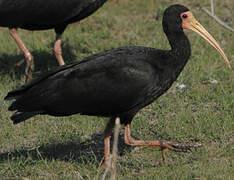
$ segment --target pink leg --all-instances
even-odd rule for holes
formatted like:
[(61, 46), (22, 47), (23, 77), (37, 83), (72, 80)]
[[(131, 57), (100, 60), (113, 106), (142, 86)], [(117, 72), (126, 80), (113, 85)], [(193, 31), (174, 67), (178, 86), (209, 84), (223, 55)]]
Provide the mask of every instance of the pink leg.
[(99, 169), (99, 170), (103, 170), (107, 168), (108, 166), (109, 157), (110, 153), (110, 142), (113, 126), (114, 128), (114, 122), (111, 120), (110, 120), (105, 129), (104, 134), (104, 163), (102, 165)]
[(169, 141), (160, 140), (148, 141), (140, 140), (136, 140), (132, 137), (131, 136), (130, 124), (128, 124), (125, 126), (124, 137), (125, 143), (132, 146), (156, 146), (161, 148), (162, 152), (162, 157), (164, 161), (166, 158), (164, 150), (167, 149), (178, 152), (185, 152), (190, 151), (191, 147), (192, 148), (200, 147), (202, 145), (185, 145), (175, 144)]
[(54, 44), (54, 52), (57, 60), (60, 66), (65, 65), (62, 55), (62, 50), (61, 45), (62, 39), (61, 41), (61, 36), (60, 34), (56, 34), (56, 40)]
[(25, 71), (26, 77), (26, 81), (30, 79), (31, 79), (32, 76), (31, 73), (32, 72), (34, 68), (33, 57), (29, 51), (26, 47), (23, 42), (20, 38), (17, 32), (17, 29), (15, 28), (10, 28), (9, 30), (10, 34), (24, 54), (24, 56), (26, 60), (27, 65), (26, 66)]

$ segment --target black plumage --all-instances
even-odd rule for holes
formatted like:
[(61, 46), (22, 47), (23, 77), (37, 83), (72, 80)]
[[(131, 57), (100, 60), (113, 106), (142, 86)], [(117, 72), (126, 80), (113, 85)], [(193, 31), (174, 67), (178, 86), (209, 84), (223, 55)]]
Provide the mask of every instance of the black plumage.
[[(137, 46), (119, 48), (99, 53), (88, 57), (79, 62), (74, 63), (60, 68), (28, 83), (16, 90), (9, 92), (5, 99), (16, 99), (8, 109), (12, 111), (16, 110), (16, 112), (11, 118), (14, 123), (18, 123), (28, 118), (37, 114), (47, 114), (55, 116), (65, 116), (78, 113), (81, 114), (112, 117), (105, 131), (105, 145), (108, 146), (110, 134), (114, 119), (119, 116), (121, 123), (125, 125), (125, 143), (132, 145), (148, 145), (157, 146), (174, 150), (179, 150), (183, 149), (182, 147), (160, 141), (154, 141), (145, 143), (145, 141), (135, 141), (130, 135), (130, 123), (137, 112), (154, 101), (166, 91), (169, 89), (172, 84), (177, 78), (187, 62), (191, 54), (190, 45), (189, 41), (183, 31), (183, 21), (180, 14), (189, 12), (187, 8), (181, 5), (172, 5), (164, 12), (163, 21), (163, 28), (171, 46), (171, 50), (160, 50), (152, 48)], [(105, 149), (105, 163), (107, 163), (109, 148)]]
[[(18, 90), (9, 93), (7, 98), (17, 97), (15, 101), (8, 110), (16, 110), (22, 112), (33, 112), (38, 111), (42, 113), (58, 116), (69, 115), (78, 113), (90, 115), (105, 116), (118, 116), (120, 115), (124, 117), (128, 114), (132, 116), (140, 109), (150, 103), (167, 90), (171, 85), (178, 75), (182, 67), (175, 72), (171, 70), (175, 69), (174, 62), (170, 68), (168, 62), (155, 61), (155, 57), (164, 57), (172, 58), (174, 54), (169, 54), (169, 51), (161, 51), (150, 48), (142, 47), (124, 47), (108, 51), (86, 58), (80, 62), (65, 66), (43, 77), (30, 82)], [(188, 57), (190, 54), (190, 49), (183, 54)], [(17, 116), (12, 117), (15, 123), (18, 122)], [(168, 68), (165, 72), (165, 66)], [(185, 64), (186, 60), (184, 60), (183, 65)]]
[(93, 13), (103, 5), (107, 0), (58, 0), (60, 1), (52, 0), (0, 0), (0, 26), (4, 27), (8, 27), (10, 29), (10, 33), (20, 48), (22, 50), (27, 61), (26, 74), (31, 77), (30, 71), (32, 71), (33, 67), (32, 61), (33, 57), (20, 39), (17, 33), (16, 29), (20, 28), (28, 30), (41, 30), (54, 29), (56, 33), (56, 39), (54, 49), (56, 57), (58, 61), (59, 65), (65, 65), (64, 61), (62, 57), (61, 42), (61, 37), (67, 26), (72, 23), (79, 21), (87, 17)]
[(20, 28), (30, 30), (39, 30), (54, 29), (58, 33), (63, 33), (68, 24), (76, 22), (81, 20), (87, 17), (93, 13), (108, 0), (68, 0), (70, 1), (64, 0), (55, 1), (53, 0), (17, 0), (0, 0), (0, 16), (1, 20), (0, 22), (0, 26), (4, 27), (15, 28)]

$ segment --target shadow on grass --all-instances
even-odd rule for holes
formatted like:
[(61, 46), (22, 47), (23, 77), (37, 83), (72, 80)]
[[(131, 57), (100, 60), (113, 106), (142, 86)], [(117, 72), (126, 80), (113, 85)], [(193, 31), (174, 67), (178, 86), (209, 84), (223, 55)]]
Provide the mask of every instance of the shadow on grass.
[[(28, 161), (30, 158), (30, 161), (39, 161), (44, 160), (48, 161), (59, 160), (69, 162), (75, 162), (81, 164), (87, 164), (92, 163), (98, 167), (103, 159), (104, 153), (104, 144), (103, 140), (104, 138), (103, 133), (99, 133), (91, 135), (91, 139), (84, 142), (69, 142), (49, 144), (50, 145), (44, 144), (39, 147), (31, 149), (21, 149), (9, 152), (0, 153), (0, 162), (9, 161)], [(130, 152), (133, 148), (133, 147), (124, 144), (124, 139), (123, 135), (120, 135), (119, 140), (118, 148), (118, 152), (119, 156), (123, 156), (126, 152)], [(112, 140), (111, 142), (111, 148), (112, 146)]]
[[(22, 60), (24, 60), (24, 57), (22, 52), (19, 53), (21, 54), (11, 55), (4, 53), (6, 54), (0, 54), (0, 75), (7, 74), (17, 79), (21, 79), (22, 75), (24, 75), (25, 64), (25, 60), (22, 65), (15, 65), (18, 63)], [(47, 46), (49, 47), (46, 49), (52, 49), (49, 51), (41, 50), (37, 50), (31, 51), (31, 52), (34, 57), (34, 66), (35, 68), (33, 73), (33, 77), (35, 77), (39, 74), (46, 72), (53, 68), (58, 67), (58, 64), (55, 56), (52, 52), (53, 48), (53, 43)], [(66, 64), (70, 64), (76, 60), (76, 55), (72, 52), (72, 48), (68, 43), (64, 42), (62, 47), (63, 57)]]

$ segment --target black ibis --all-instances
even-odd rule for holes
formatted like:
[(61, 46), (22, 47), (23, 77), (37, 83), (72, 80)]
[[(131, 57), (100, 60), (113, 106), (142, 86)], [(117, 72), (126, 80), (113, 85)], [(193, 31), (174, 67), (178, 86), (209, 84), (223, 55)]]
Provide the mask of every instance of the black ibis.
[(79, 21), (87, 17), (93, 13), (103, 5), (107, 0), (61, 0), (57, 1), (53, 0), (38, 0), (34, 1), (28, 0), (0, 0), (0, 26), (4, 27), (8, 27), (10, 34), (16, 42), (19, 47), (23, 52), (26, 60), (26, 67), (25, 71), (27, 79), (31, 79), (31, 72), (33, 68), (33, 57), (20, 38), (17, 33), (17, 28), (20, 28), (28, 30), (41, 30), (54, 29), (56, 34), (56, 39), (54, 45), (54, 52), (60, 66), (65, 64), (62, 55), (61, 42), (61, 38), (63, 33), (68, 25), (75, 22)]
[(189, 58), (191, 53), (190, 44), (188, 39), (184, 33), (183, 29), (190, 29), (198, 33), (210, 43), (223, 57), (229, 67), (231, 67), (227, 58), (216, 41), (212, 37), (195, 19), (189, 9), (181, 5), (173, 5), (165, 10), (162, 23), (164, 31), (169, 41), (171, 48), (170, 50), (161, 50), (147, 47), (135, 46), (118, 48), (102, 52), (88, 57), (79, 62), (64, 66), (45, 75), (31, 81), (19, 88), (8, 93), (4, 100), (16, 99), (9, 107), (9, 111), (17, 111), (10, 117), (15, 125), (33, 116), (40, 114), (46, 114), (54, 116), (68, 116), (74, 114), (109, 117), (111, 117), (104, 131), (104, 153), (105, 161), (102, 167), (106, 168), (110, 151), (110, 140), (113, 127), (116, 118), (120, 118), (120, 122), (125, 126), (124, 135), (124, 139), (126, 144), (134, 146), (158, 146), (164, 149), (168, 149), (176, 151), (187, 151), (189, 147), (162, 140), (150, 141), (144, 141), (136, 140), (131, 137), (130, 125), (136, 113), (141, 109), (155, 101), (157, 98), (167, 91), (183, 69)]

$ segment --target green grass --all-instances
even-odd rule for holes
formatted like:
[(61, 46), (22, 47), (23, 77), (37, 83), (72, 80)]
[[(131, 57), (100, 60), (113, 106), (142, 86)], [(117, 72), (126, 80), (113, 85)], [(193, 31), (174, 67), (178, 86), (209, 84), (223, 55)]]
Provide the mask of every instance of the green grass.
[[(123, 144), (123, 132), (121, 131), (118, 162), (118, 179), (203, 179), (211, 180), (226, 179), (234, 179), (234, 76), (233, 69), (227, 69), (225, 63), (215, 50), (205, 41), (193, 32), (187, 31), (192, 47), (192, 55), (188, 63), (178, 79), (168, 91), (151, 105), (141, 110), (134, 119), (132, 125), (132, 135), (138, 139), (165, 139), (177, 142), (188, 143), (202, 143), (204, 146), (189, 153), (183, 153), (167, 152), (167, 161), (163, 164), (159, 148), (133, 148)], [(7, 29), (1, 28), (0, 33), (0, 133), (0, 179), (8, 178), (49, 179), (101, 179), (103, 172), (97, 171), (103, 159), (103, 132), (107, 119), (102, 118), (74, 115), (75, 116), (57, 118), (49, 116), (36, 116), (19, 125), (13, 126), (10, 117), (12, 113), (6, 110), (10, 103), (2, 100), (7, 92), (23, 84), (22, 78), (24, 66), (17, 67), (13, 65), (24, 57), (10, 36)], [(63, 35), (63, 53), (67, 64), (104, 50), (127, 45), (140, 45), (164, 49), (168, 49), (169, 45), (161, 28), (162, 12), (174, 1), (154, 0), (120, 0), (119, 5), (109, 1), (97, 13), (83, 21), (78, 25), (70, 25)], [(53, 43), (55, 36), (53, 31), (46, 31), (34, 32), (19, 30), (20, 35), (34, 56), (36, 68), (33, 76), (37, 75), (58, 66), (52, 51)], [(198, 5), (209, 8), (209, 1), (195, 0), (190, 1), (180, 0), (178, 2), (190, 8), (199, 22), (211, 33), (220, 44), (234, 67), (234, 34), (223, 28), (201, 10)], [(234, 2), (229, 0), (215, 1), (215, 12), (220, 18), (233, 27), (233, 12)], [(186, 85), (186, 89), (180, 90), (174, 84), (181, 83)], [(219, 82), (215, 84), (209, 83), (210, 79), (215, 79)]]

